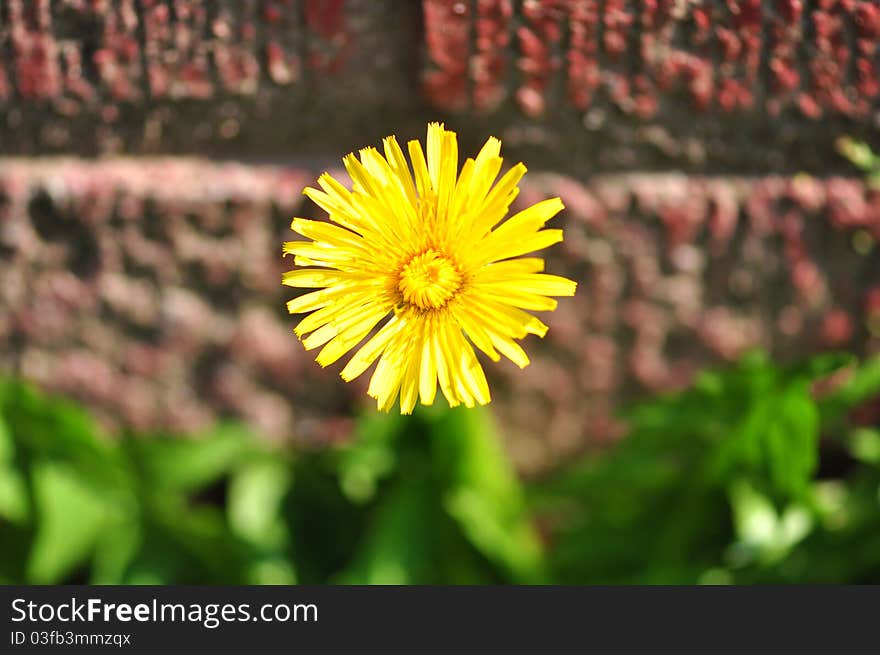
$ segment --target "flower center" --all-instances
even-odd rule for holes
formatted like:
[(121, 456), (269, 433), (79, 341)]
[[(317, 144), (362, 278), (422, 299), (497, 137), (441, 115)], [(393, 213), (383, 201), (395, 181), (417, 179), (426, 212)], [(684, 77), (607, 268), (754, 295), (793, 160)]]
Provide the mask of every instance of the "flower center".
[(435, 251), (430, 249), (412, 258), (408, 264), (404, 266), (400, 274), (398, 288), (405, 302), (425, 310), (441, 308), (452, 298), (461, 286), (462, 277), (452, 261)]

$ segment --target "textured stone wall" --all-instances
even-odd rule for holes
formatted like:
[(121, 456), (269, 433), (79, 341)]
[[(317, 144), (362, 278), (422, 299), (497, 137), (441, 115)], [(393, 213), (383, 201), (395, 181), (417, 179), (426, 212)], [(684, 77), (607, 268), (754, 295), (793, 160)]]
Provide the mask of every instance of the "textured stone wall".
[(695, 171), (732, 172), (776, 171), (825, 173), (832, 166), (833, 138), (844, 132), (875, 141), (880, 119), (880, 5), (874, 0), (483, 0), (462, 1), (424, 0), (426, 70), (424, 78), (426, 94), (434, 106), (481, 117), (476, 130), (504, 128), (547, 166), (582, 173), (612, 169), (679, 167)]
[(323, 158), (394, 131), (414, 135), (431, 118), (459, 119), (463, 135), (472, 146), (492, 131), (534, 164), (579, 174), (604, 170), (661, 169), (671, 165), (693, 171), (752, 173), (756, 170), (827, 173), (835, 137), (842, 133), (875, 140), (880, 119), (880, 5), (871, 0), (400, 0), (0, 0), (0, 135), (5, 153), (191, 153), (262, 159)]
[(548, 316), (549, 337), (525, 344), (534, 361), (523, 373), (508, 363), (488, 366), (498, 415), (520, 466), (534, 471), (585, 445), (617, 434), (612, 411), (627, 397), (686, 384), (696, 369), (729, 360), (751, 346), (763, 346), (785, 358), (835, 347), (866, 353), (880, 349), (880, 192), (868, 188), (833, 147), (840, 135), (860, 137), (880, 149), (880, 6), (873, 0), (92, 0), (0, 0), (0, 321), (0, 372), (12, 371), (90, 404), (108, 425), (189, 431), (226, 416), (244, 419), (271, 437), (319, 443), (344, 437), (355, 409), (367, 405), (362, 380), (346, 386), (332, 370), (322, 371), (296, 341), (284, 309), (281, 250), (292, 214), (321, 215), (299, 192), (326, 166), (337, 166), (341, 155), (395, 132), (403, 139), (423, 136), (426, 121), (441, 118), (462, 135), (462, 152), (475, 150), (490, 133), (503, 138), (506, 158), (528, 162), (521, 203), (561, 195), (566, 241), (549, 256), (548, 269), (580, 280), (579, 293)]
[[(353, 410), (370, 405), (361, 380), (348, 386), (337, 377), (341, 365), (322, 370), (296, 341), (284, 305), (292, 291), (281, 287), (280, 243), (287, 237), (290, 215), (317, 215), (299, 193), (316, 173), (283, 167), (218, 164), (189, 159), (130, 159), (97, 161), (55, 160), (0, 160), (0, 250), (4, 272), (0, 296), (0, 366), (95, 406), (106, 423), (147, 429), (196, 430), (222, 415), (246, 420), (269, 436), (321, 442), (344, 436)], [(880, 195), (856, 179), (694, 177), (675, 174), (609, 175), (582, 182), (552, 173), (529, 173), (518, 206), (558, 194), (568, 207), (559, 219), (567, 240), (548, 254), (547, 269), (579, 280), (579, 293), (542, 318), (551, 326), (544, 342), (532, 337), (525, 345), (534, 362), (523, 372), (510, 363), (488, 364), (496, 410), (521, 465), (536, 469), (594, 440), (614, 437), (613, 409), (624, 397), (685, 384), (698, 368), (727, 361), (753, 346), (764, 346), (785, 357), (834, 347), (869, 353), (880, 350)]]
[(811, 119), (837, 114), (866, 119), (880, 108), (878, 53), (880, 46), (880, 6), (873, 0), (694, 0), (687, 2), (672, 0), (478, 0), (471, 3), (425, 0), (426, 42), (432, 67), (426, 85), (436, 105), (490, 112), (512, 100), (528, 116), (538, 117), (567, 104), (583, 111), (607, 101), (623, 113), (646, 119), (680, 107), (672, 104), (679, 97), (696, 111), (728, 113), (760, 110), (779, 117), (789, 110)]
[(418, 72), (412, 53), (418, 50), (418, 16), (416, 3), (375, 0), (0, 0), (0, 135), (5, 153), (77, 152), (83, 154), (126, 152), (209, 152), (241, 157), (298, 156), (361, 136), (376, 116), (401, 117), (411, 111)]

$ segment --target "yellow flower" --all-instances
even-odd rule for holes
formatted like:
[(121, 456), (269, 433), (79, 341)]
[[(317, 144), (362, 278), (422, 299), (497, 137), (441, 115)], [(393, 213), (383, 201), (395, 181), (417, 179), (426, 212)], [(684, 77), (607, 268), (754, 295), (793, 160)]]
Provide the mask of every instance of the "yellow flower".
[(288, 302), (289, 313), (308, 313), (294, 329), (308, 351), (323, 345), (316, 362), (327, 367), (369, 337), (340, 372), (343, 380), (352, 381), (379, 359), (367, 391), (381, 410), (390, 410), (399, 395), (401, 413), (410, 414), (418, 400), (432, 405), (438, 383), (450, 406), (484, 404), (491, 401), (487, 381), (471, 344), (497, 362), (500, 352), (522, 368), (530, 361), (517, 341), (531, 333), (543, 337), (548, 327), (525, 310), (554, 310), (558, 302), (547, 296), (573, 296), (576, 283), (544, 272), (542, 258), (516, 258), (563, 240), (562, 230), (541, 228), (564, 207), (559, 197), (539, 202), (504, 221), (526, 167), (520, 162), (495, 182), (502, 165), (499, 139), (489, 138), (475, 159), (467, 158), (459, 174), (457, 136), (435, 122), (428, 126), (427, 159), (418, 140), (408, 142), (412, 173), (395, 136), (384, 138), (384, 157), (372, 146), (346, 156), (343, 162), (354, 184), (351, 191), (326, 172), (318, 178), (320, 189), (308, 188), (304, 193), (329, 214), (330, 222), (294, 218), (290, 228), (310, 240), (284, 243), (283, 254), (292, 254), (298, 269), (284, 273), (284, 285), (315, 289)]

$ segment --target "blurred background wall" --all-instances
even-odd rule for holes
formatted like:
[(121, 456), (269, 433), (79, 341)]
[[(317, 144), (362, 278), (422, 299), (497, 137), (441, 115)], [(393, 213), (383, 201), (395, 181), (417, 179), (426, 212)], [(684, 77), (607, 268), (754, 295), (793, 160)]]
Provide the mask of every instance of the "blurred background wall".
[(198, 430), (222, 416), (242, 419), (270, 438), (318, 444), (345, 438), (353, 411), (365, 403), (363, 389), (321, 369), (296, 341), (283, 303), (281, 247), (292, 215), (319, 216), (300, 191), (344, 154), (394, 132), (401, 138), (421, 137), (427, 120), (445, 120), (472, 151), (491, 133), (502, 138), (506, 156), (530, 165), (519, 203), (560, 195), (567, 241), (549, 255), (547, 269), (579, 280), (579, 294), (546, 319), (551, 329), (544, 342), (528, 344), (534, 362), (523, 373), (510, 363), (490, 366), (497, 413), (515, 460), (525, 472), (538, 471), (596, 441), (613, 439), (619, 432), (611, 413), (623, 400), (688, 383), (695, 370), (732, 359), (756, 345), (784, 358), (835, 348), (868, 355), (880, 346), (880, 192), (871, 188), (834, 148), (842, 134), (877, 143), (880, 120), (880, 7), (872, 0), (423, 0), (116, 0), (1, 0), (0, 10), (0, 368), (87, 403), (110, 427), (124, 424), (140, 429)]

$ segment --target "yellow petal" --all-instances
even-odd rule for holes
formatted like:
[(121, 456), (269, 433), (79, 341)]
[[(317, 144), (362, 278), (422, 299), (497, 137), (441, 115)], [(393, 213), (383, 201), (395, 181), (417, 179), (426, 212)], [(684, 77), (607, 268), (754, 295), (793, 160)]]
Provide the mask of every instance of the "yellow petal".
[(458, 305), (451, 310), (456, 320), (461, 326), (467, 335), (477, 347), (494, 361), (498, 361), (501, 358), (494, 348), (491, 339), (483, 326), (482, 321), (478, 318), (462, 303)]
[(425, 405), (432, 405), (435, 398), (437, 386), (437, 366), (431, 344), (431, 339), (427, 336), (433, 328), (430, 319), (428, 319), (421, 340), (421, 364), (419, 374), (419, 392), (421, 403)]
[(414, 208), (417, 204), (417, 200), (416, 191), (408, 164), (406, 162), (403, 152), (394, 136), (384, 138), (383, 142), (386, 159), (397, 177), (400, 184), (403, 188), (409, 202)]
[(505, 280), (518, 275), (542, 272), (544, 269), (544, 261), (540, 258), (520, 258), (511, 260), (492, 263), (481, 268), (476, 277), (476, 281), (481, 282), (486, 281)]
[(327, 366), (336, 361), (363, 340), (376, 324), (388, 314), (388, 309), (379, 307), (371, 312), (367, 311), (361, 313), (353, 324), (345, 326), (321, 351), (315, 360), (322, 366)]
[(321, 269), (299, 269), (290, 271), (284, 272), (282, 278), (282, 284), (286, 286), (302, 288), (314, 288), (327, 287), (340, 282), (344, 282), (350, 279), (344, 272)]
[(347, 382), (359, 377), (376, 359), (385, 349), (389, 343), (406, 324), (394, 315), (377, 333), (360, 348), (342, 370), (340, 376)]
[(483, 261), (496, 261), (516, 257), (528, 253), (538, 251), (563, 240), (563, 231), (559, 229), (548, 229), (534, 233), (529, 236), (520, 239), (512, 238), (500, 243), (490, 243), (488, 239), (483, 243)]

